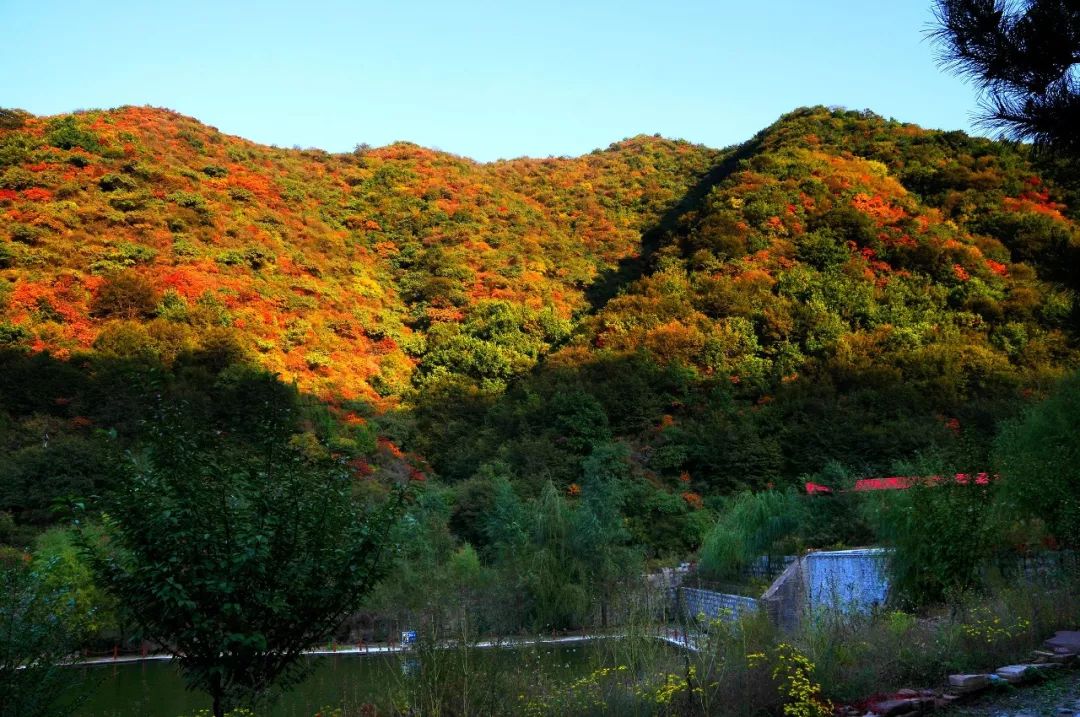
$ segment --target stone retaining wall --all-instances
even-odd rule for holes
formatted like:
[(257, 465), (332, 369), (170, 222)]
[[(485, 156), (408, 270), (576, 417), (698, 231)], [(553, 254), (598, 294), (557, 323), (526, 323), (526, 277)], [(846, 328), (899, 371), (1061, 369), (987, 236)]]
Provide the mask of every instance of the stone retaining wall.
[(680, 587), (677, 593), (677, 598), (681, 614), (692, 619), (702, 615), (711, 619), (737, 620), (744, 615), (758, 610), (758, 601), (753, 598), (694, 588)]

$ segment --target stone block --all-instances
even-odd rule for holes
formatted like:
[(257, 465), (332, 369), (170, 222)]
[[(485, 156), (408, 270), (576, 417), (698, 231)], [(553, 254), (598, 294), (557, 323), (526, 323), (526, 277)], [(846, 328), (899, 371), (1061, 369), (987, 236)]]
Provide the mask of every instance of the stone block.
[(978, 691), (984, 689), (989, 686), (990, 682), (989, 676), (985, 674), (955, 674), (949, 676), (948, 680), (950, 688), (962, 694), (966, 694)]
[(1080, 631), (1059, 631), (1051, 638), (1044, 642), (1044, 647), (1047, 651), (1080, 654)]
[(918, 715), (923, 714), (925, 704), (923, 699), (918, 697), (903, 697), (899, 698), (887, 700), (875, 704), (873, 708), (875, 712), (883, 717), (904, 717), (909, 714), (913, 714)]
[(1076, 658), (1076, 654), (1062, 649), (1059, 651), (1055, 651), (1037, 650), (1033, 653), (1037, 662), (1046, 663), (1053, 663), (1066, 664), (1070, 663)]
[(1061, 665), (1056, 663), (1037, 663), (1033, 664), (1021, 664), (1005, 666), (997, 669), (995, 673), (1002, 678), (1012, 684), (1018, 684), (1029, 680), (1034, 675), (1042, 671), (1061, 667)]

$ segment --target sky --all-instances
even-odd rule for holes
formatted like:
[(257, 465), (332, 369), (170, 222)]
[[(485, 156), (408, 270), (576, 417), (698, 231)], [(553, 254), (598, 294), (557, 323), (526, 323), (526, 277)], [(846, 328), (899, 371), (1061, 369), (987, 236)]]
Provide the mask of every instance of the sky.
[(934, 46), (924, 36), (931, 22), (931, 0), (737, 0), (583, 0), (427, 1), (233, 0), (162, 2), (151, 0), (0, 0), (0, 104), (44, 115), (129, 104), (168, 107), (229, 133), (262, 143), (349, 152), (359, 143), (378, 146), (402, 139), (484, 161), (510, 157), (578, 155), (637, 134), (657, 134), (718, 147), (742, 142), (792, 108), (822, 104), (864, 109), (931, 128), (970, 130), (976, 90), (934, 64)]

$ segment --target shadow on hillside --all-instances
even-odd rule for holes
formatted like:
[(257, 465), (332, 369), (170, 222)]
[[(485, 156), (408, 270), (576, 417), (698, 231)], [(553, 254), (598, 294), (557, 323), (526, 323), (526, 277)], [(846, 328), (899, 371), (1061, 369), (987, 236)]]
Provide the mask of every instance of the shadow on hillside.
[[(47, 353), (10, 348), (0, 349), (0, 515), (11, 512), (21, 524), (48, 525), (62, 506), (103, 494), (122, 475), (123, 456), (164, 430), (162, 420), (167, 415), (170, 424), (211, 451), (230, 446), (258, 451), (288, 444), (297, 435), (310, 432), (323, 440), (333, 437), (344, 445), (375, 447), (375, 438), (366, 427), (342, 427), (325, 404), (260, 368), (216, 351), (191, 351), (170, 365), (148, 358), (124, 358), (89, 352), (64, 360)], [(358, 403), (353, 410), (370, 415), (375, 410)], [(338, 435), (342, 430), (365, 435)], [(0, 544), (5, 540), (0, 519)]]
[(656, 224), (642, 232), (641, 250), (638, 256), (621, 260), (615, 269), (603, 272), (597, 278), (586, 290), (586, 297), (593, 311), (599, 310), (625, 287), (644, 276), (651, 267), (656, 252), (663, 247), (667, 238), (678, 229), (680, 221), (686, 214), (696, 209), (714, 187), (732, 175), (738, 168), (741, 162), (757, 153), (761, 143), (759, 135), (733, 149), (717, 164), (700, 178), (681, 199), (664, 213)]

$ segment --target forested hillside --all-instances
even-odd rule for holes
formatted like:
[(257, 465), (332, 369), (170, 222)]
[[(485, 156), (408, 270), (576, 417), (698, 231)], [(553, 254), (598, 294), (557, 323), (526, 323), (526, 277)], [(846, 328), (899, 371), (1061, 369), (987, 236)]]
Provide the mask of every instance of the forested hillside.
[[(642, 135), (577, 158), (520, 159), (483, 164), (405, 143), (342, 154), (259, 146), (166, 110), (127, 107), (48, 118), (7, 110), (0, 117), (0, 399), (0, 507), (9, 536), (52, 519), (58, 502), (107, 490), (114, 451), (135, 444), (162, 399), (197, 404), (204, 415), (237, 426), (264, 401), (293, 400), (304, 409), (290, 441), (300, 450), (339, 457), (374, 486), (405, 477), (442, 484), (449, 528), (479, 548), (494, 539), (483, 524), (507, 483), (528, 500), (548, 486), (573, 501), (600, 475), (617, 480), (631, 537), (653, 554), (683, 553), (699, 543), (711, 500), (739, 489), (788, 485), (819, 472), (869, 474), (899, 469), (919, 454), (945, 455), (960, 469), (984, 467), (995, 428), (1077, 364), (1077, 231), (1075, 193), (1033, 164), (1027, 148), (885, 120), (867, 112), (796, 110), (742, 145), (721, 150)], [(264, 370), (299, 391), (268, 382)]]

